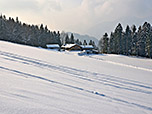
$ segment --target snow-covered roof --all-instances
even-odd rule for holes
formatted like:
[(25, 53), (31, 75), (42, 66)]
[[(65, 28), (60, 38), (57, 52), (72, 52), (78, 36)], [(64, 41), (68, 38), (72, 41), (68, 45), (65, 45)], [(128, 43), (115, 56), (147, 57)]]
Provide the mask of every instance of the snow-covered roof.
[(57, 48), (61, 47), (57, 44), (47, 44), (47, 46), (46, 44), (47, 48)]
[(90, 48), (92, 49), (95, 48), (91, 45), (81, 45), (82, 48)]
[[(87, 48), (92, 49), (95, 48), (91, 45), (77, 45), (79, 46), (83, 48), (84, 49), (86, 48), (89, 49)], [(67, 44), (62, 46), (64, 48), (70, 48), (78, 44)]]
[(62, 47), (66, 48), (70, 48), (78, 44), (67, 44), (62, 46)]

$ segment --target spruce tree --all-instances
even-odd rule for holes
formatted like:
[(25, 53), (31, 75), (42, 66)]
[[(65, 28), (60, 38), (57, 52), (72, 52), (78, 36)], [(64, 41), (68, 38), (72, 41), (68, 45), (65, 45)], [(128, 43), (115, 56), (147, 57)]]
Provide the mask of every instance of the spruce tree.
[(127, 37), (124, 31), (122, 34), (122, 54), (126, 55), (126, 47), (127, 41)]
[(19, 20), (17, 16), (16, 19), (16, 23), (19, 23)]
[(138, 27), (137, 35), (137, 39), (136, 52), (139, 57), (139, 55), (140, 51), (139, 53), (140, 49), (140, 43), (141, 37), (141, 33), (142, 29), (141, 31), (141, 26)]
[(74, 44), (74, 37), (73, 33), (71, 33), (70, 42), (72, 44)]
[(89, 45), (93, 45), (93, 41), (91, 39), (89, 42)]
[[(80, 45), (80, 42), (78, 38), (75, 42), (76, 44)], [(82, 41), (81, 44), (82, 46)]]
[(83, 43), (84, 46), (87, 45), (87, 41), (85, 39)]
[(108, 41), (109, 42), (108, 34), (106, 32), (105, 35), (103, 37), (103, 53), (108, 53), (109, 45)]
[(110, 36), (109, 47), (109, 53), (114, 54), (115, 53), (114, 50), (114, 33), (111, 32)]
[(145, 45), (145, 55), (146, 57), (150, 57), (151, 53), (150, 55), (150, 49), (151, 45), (150, 47), (151, 43), (150, 45), (151, 39), (150, 31), (151, 29), (151, 25), (148, 23), (145, 24), (147, 25), (143, 28), (146, 40)]
[(83, 42), (79, 41), (79, 45), (82, 45), (82, 43)]
[(121, 24), (119, 23), (115, 30), (114, 35), (114, 41), (115, 47), (114, 45), (115, 53), (120, 54), (122, 54), (122, 33), (123, 29)]
[(147, 23), (146, 21), (140, 29), (138, 35), (138, 51), (139, 49), (138, 55), (141, 56), (145, 57), (146, 55), (146, 50), (145, 52), (146, 44), (146, 36), (145, 31), (147, 30), (146, 25), (147, 27)]
[(152, 58), (152, 27), (151, 25), (150, 30), (149, 43), (149, 57)]
[(131, 28), (131, 34), (132, 38), (131, 47), (131, 55), (136, 55), (137, 57), (137, 39), (136, 26), (134, 24)]
[(99, 51), (102, 53), (108, 53), (109, 47), (108, 39), (109, 41), (108, 34), (106, 32), (100, 40), (99, 43)]
[(70, 44), (70, 40), (68, 34), (66, 34), (65, 40), (65, 44)]
[(0, 18), (0, 40), (7, 40), (6, 33), (7, 33), (6, 24), (2, 16)]
[(131, 43), (132, 40), (130, 27), (127, 25), (125, 33), (126, 40), (125, 38), (126, 42), (125, 41), (126, 45), (126, 49), (125, 53), (126, 55), (130, 55), (131, 53), (131, 47), (132, 41)]

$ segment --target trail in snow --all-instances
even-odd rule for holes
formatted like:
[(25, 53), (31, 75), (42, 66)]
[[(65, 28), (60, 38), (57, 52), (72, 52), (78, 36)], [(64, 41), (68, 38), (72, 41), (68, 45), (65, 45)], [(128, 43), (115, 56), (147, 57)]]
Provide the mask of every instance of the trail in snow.
[(121, 63), (111, 61), (100, 58), (95, 57), (91, 56), (85, 56), (93, 59), (104, 61), (102, 62), (104, 62), (112, 64), (121, 66), (126, 67), (132, 68), (145, 71), (152, 72), (152, 69), (145, 68), (131, 65), (129, 65)]
[(6, 52), (4, 52), (0, 51), (0, 55), (3, 56), (4, 59), (13, 61), (21, 63), (28, 65), (32, 65), (38, 67), (50, 70), (55, 70), (63, 73), (67, 73), (74, 77), (84, 80), (101, 84), (108, 86), (115, 87), (113, 88), (123, 89), (125, 90), (139, 92), (147, 94), (152, 94), (152, 87), (150, 85), (144, 84), (140, 82), (135, 81), (126, 79), (124, 78), (119, 78), (114, 76), (103, 74), (93, 72), (89, 71), (82, 70), (74, 68), (72, 68), (65, 66), (58, 65), (54, 65), (45, 61), (35, 59), (18, 55)]
[[(90, 71), (86, 71), (74, 68), (72, 68), (65, 66), (58, 65), (54, 65), (45, 61), (40, 60), (27, 57), (18, 55), (16, 54), (5, 52), (0, 51), (1, 58), (11, 61), (17, 62), (28, 65), (32, 65), (37, 67), (44, 68), (50, 70), (56, 70), (65, 73), (72, 74), (70, 75), (83, 80), (84, 80), (101, 84), (108, 86), (115, 87), (113, 88), (126, 89), (124, 90), (139, 92), (147, 94), (152, 94), (152, 87), (148, 85), (143, 84), (140, 82), (135, 81), (117, 77), (104, 74), (96, 73)], [(75, 89), (82, 91), (100, 96), (109, 99), (120, 102), (132, 105), (152, 111), (152, 107), (150, 107), (135, 103), (124, 100), (117, 98), (112, 97), (95, 91), (82, 88), (82, 87), (73, 86), (68, 84), (66, 84), (48, 79), (41, 76), (39, 76), (27, 73), (13, 69), (8, 68), (1, 66), (0, 65), (0, 69), (3, 70), (18, 74), (26, 77), (30, 77), (38, 79), (45, 81), (63, 86), (69, 87)]]
[[(127, 100), (121, 100), (123, 99), (116, 98), (109, 96), (106, 95), (92, 90), (88, 90), (83, 88), (74, 86), (67, 84), (65, 84), (60, 82), (54, 81), (46, 78), (40, 77), (42, 76), (38, 76), (31, 74), (26, 73), (16, 70), (7, 68), (0, 66), (0, 69), (4, 70), (18, 74), (19, 74), (20, 77), (21, 75), (26, 77), (30, 77), (38, 79), (49, 82), (50, 83), (56, 84), (67, 87), (82, 91), (93, 94), (103, 97), (116, 101), (131, 105), (133, 105), (144, 109), (152, 111), (152, 107), (145, 106), (140, 104), (135, 103), (126, 101)], [(24, 96), (18, 95), (21, 97), (26, 97)]]

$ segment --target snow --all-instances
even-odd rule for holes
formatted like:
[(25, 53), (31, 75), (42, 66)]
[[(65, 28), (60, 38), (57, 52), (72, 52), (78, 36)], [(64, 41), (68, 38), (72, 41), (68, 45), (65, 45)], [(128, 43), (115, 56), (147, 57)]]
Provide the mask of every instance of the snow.
[(78, 44), (67, 44), (62, 46), (64, 48), (70, 48)]
[(152, 59), (138, 58), (134, 57), (130, 57), (118, 55), (90, 55), (80, 56), (75, 52), (57, 52), (49, 50), (26, 46), (0, 41), (0, 114), (68, 114), (134, 114), (151, 114), (152, 112)]
[(47, 44), (47, 46), (46, 44), (47, 48), (59, 48), (61, 47), (57, 44)]
[(92, 48), (95, 48), (91, 45), (81, 45), (81, 46), (83, 49), (88, 48), (94, 49)]
[[(61, 47), (67, 48), (70, 48), (78, 44), (67, 44)], [(93, 46), (91, 45), (79, 45), (83, 48), (93, 48)]]

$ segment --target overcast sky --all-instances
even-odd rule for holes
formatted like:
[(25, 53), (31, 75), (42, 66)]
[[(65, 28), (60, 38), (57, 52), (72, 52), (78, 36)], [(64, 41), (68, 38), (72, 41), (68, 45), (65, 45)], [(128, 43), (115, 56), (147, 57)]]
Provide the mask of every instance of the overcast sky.
[(57, 30), (61, 31), (63, 30), (66, 32), (74, 32), (82, 34), (86, 34), (97, 37), (98, 39), (106, 32), (114, 31), (113, 30), (120, 21), (124, 27), (128, 24), (130, 25), (134, 24), (138, 26), (142, 24), (146, 21), (150, 22), (152, 25), (152, 0), (0, 0), (0, 13), (4, 14), (8, 17), (10, 16), (15, 18), (17, 15), (21, 21), (26, 23), (33, 24), (39, 24), (43, 23), (44, 25), (48, 25), (48, 27), (52, 30)]

